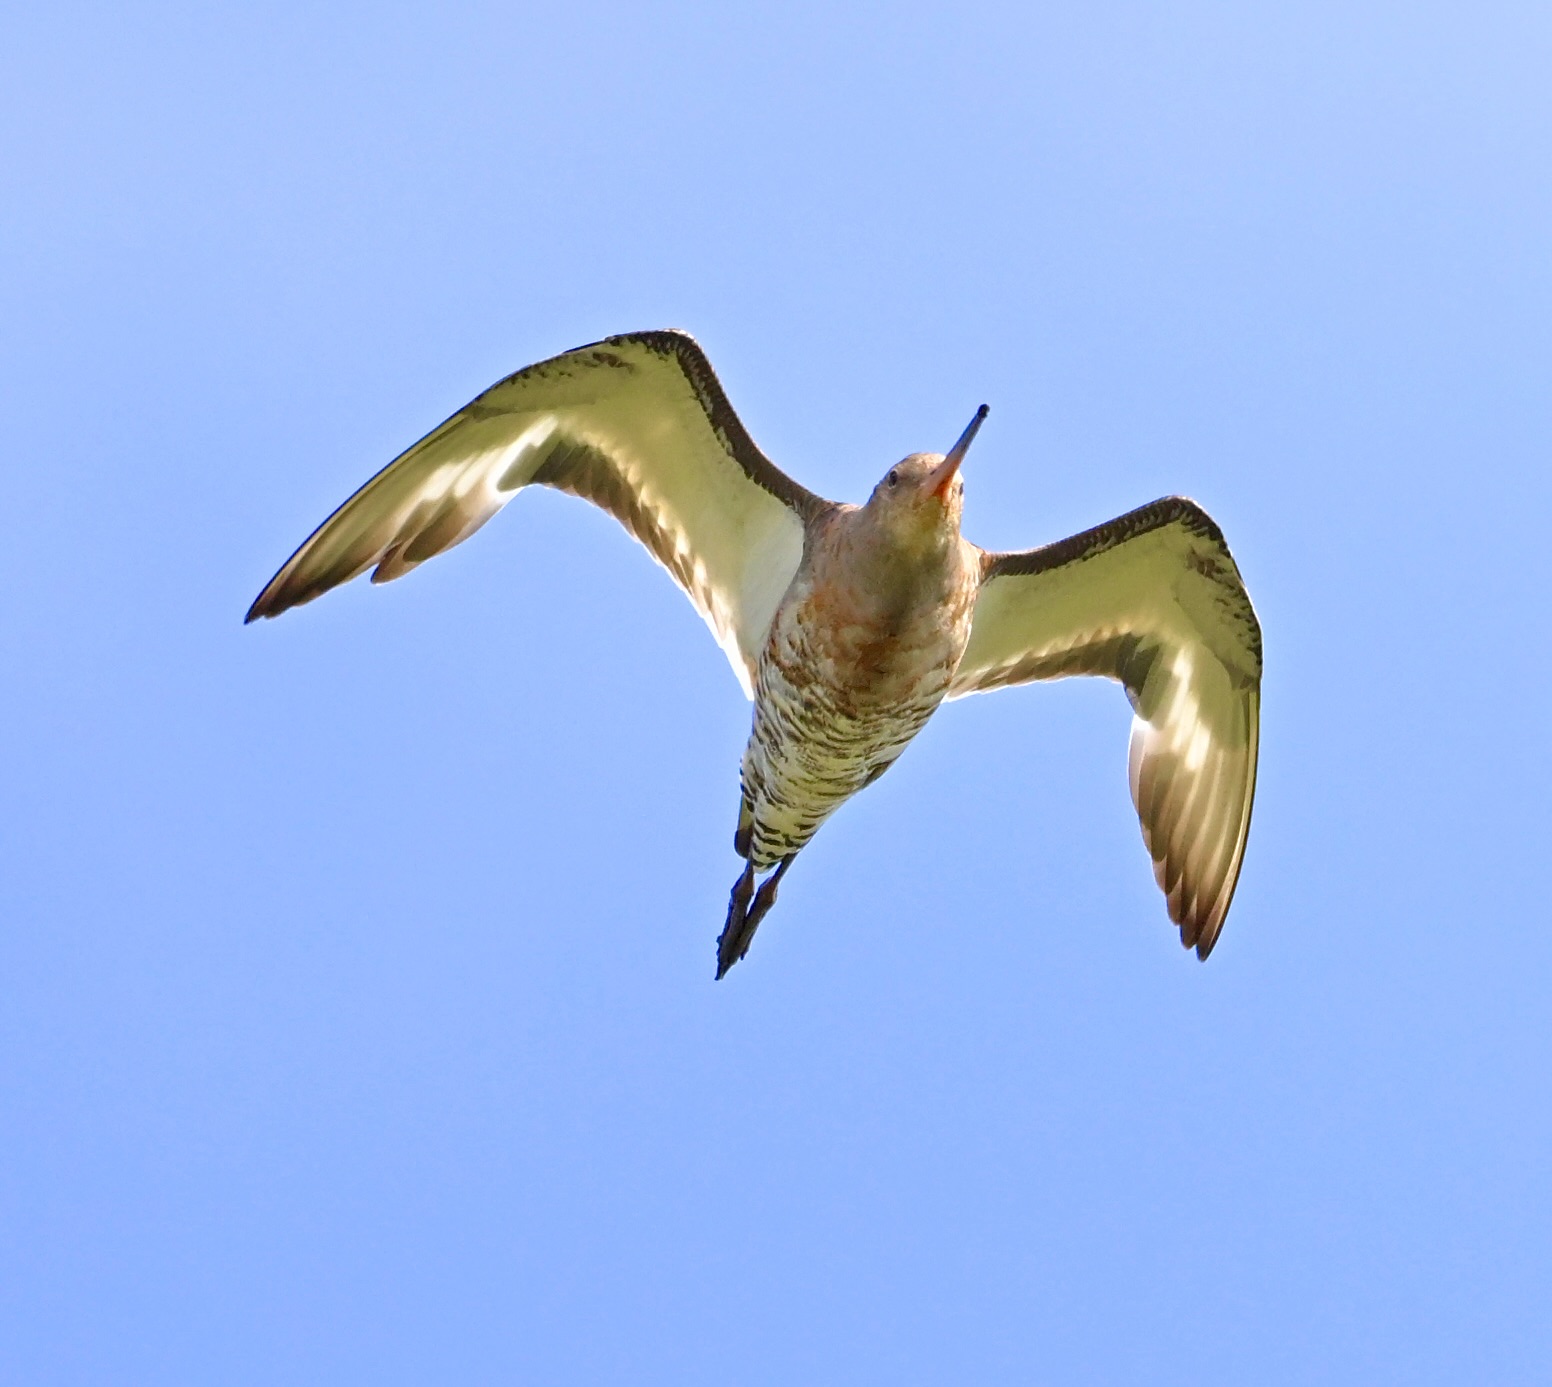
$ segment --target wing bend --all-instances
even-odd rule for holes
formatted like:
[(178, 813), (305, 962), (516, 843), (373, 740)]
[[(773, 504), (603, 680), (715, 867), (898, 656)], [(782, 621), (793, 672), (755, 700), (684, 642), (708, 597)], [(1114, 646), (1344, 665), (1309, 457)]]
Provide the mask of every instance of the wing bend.
[(1237, 882), (1251, 815), (1257, 764), (1262, 647), (1260, 627), (1238, 570), (1216, 523), (1192, 500), (1165, 498), (1059, 543), (1023, 553), (986, 554), (971, 636), (950, 696), (1077, 674), (1105, 675), (1123, 683), (1135, 712), (1129, 759), (1130, 787), (1157, 879), (1184, 944), (1205, 960), (1217, 939)]
[(686, 333), (664, 330), (613, 337), (523, 369), (490, 388), (380, 471), (319, 527), (264, 588), (245, 618), (273, 617), (373, 568), (372, 582), (387, 582), (472, 535), (526, 485), (540, 484), (581, 496), (613, 514), (684, 589), (721, 644), (746, 692), (773, 613), (801, 559), (807, 522), (829, 506), (767, 460), (737, 418), (699, 345)]

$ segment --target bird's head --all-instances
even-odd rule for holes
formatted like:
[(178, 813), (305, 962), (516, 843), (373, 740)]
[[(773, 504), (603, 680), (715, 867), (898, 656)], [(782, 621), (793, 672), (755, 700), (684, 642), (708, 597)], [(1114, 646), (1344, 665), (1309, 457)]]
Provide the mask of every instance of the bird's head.
[(966, 452), (989, 410), (983, 403), (953, 448), (946, 454), (916, 453), (895, 464), (875, 487), (866, 507), (883, 527), (900, 540), (958, 534), (962, 513), (964, 484), (959, 472)]

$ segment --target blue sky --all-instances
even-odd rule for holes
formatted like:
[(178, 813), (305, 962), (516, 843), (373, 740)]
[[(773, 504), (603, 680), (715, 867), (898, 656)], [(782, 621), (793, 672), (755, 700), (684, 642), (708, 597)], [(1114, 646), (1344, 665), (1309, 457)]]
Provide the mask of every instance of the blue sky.
[[(1552, 22), (1543, 6), (1359, 3), (1319, 5), (17, 7), (0, 18), (0, 397), (9, 521), (0, 554), (0, 1120), (0, 1378), (23, 1383), (1540, 1382), (1552, 1353), (1552, 925), (1545, 900), (1552, 321)], [(1266, 644), (1261, 781), (1239, 898), (1208, 965), (1182, 953), (1156, 893), (1125, 788), (1126, 704), (1115, 686), (1070, 680), (946, 707), (891, 774), (836, 816), (793, 871), (747, 962), (713, 985), (748, 705), (689, 604), (608, 519), (563, 496), (525, 495), (472, 543), (384, 590), (358, 584), (277, 622), (242, 628), (247, 602), (318, 519), (396, 452), (508, 370), (612, 332), (667, 325), (696, 333), (757, 441), (811, 488), (854, 501), (903, 453), (946, 448), (982, 399), (993, 409), (967, 466), (967, 534), (989, 547), (1033, 546), (1173, 491), (1193, 495), (1222, 523), (1261, 615)]]

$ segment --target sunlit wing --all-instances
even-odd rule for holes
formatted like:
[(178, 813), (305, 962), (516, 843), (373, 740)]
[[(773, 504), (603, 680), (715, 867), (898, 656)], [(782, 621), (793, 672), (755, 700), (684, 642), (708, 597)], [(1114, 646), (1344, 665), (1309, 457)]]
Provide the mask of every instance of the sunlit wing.
[(1198, 506), (1183, 498), (1165, 498), (1059, 543), (1024, 553), (987, 555), (969, 643), (950, 696), (1078, 674), (1106, 675), (1124, 684), (1135, 712), (1130, 751), (1130, 786), (1157, 878), (1184, 944), (1206, 958), (1218, 936), (1238, 879), (1252, 808), (1257, 762), (1262, 653), (1260, 628), (1236, 565), (1215, 522)]
[(746, 693), (771, 617), (802, 557), (806, 521), (828, 504), (785, 475), (760, 452), (735, 414), (699, 346), (686, 334), (667, 330), (614, 337), (526, 368), (493, 386), (409, 449), (352, 496), (297, 550), (256, 599), (246, 618), (273, 617), (371, 569), (373, 582), (389, 581), (470, 536), (526, 485), (541, 484), (584, 497), (616, 516), (685, 590), (724, 649)]

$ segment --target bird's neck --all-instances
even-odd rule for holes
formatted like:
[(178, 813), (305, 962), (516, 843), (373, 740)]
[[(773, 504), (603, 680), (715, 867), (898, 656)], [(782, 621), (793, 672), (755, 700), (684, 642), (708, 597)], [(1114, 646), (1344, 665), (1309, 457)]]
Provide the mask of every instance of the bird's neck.
[(961, 585), (965, 546), (954, 524), (894, 529), (882, 524), (862, 509), (845, 516), (845, 531), (830, 551), (834, 569), (827, 577), (848, 592), (858, 608), (876, 608), (879, 617), (894, 624), (914, 611), (936, 609)]

